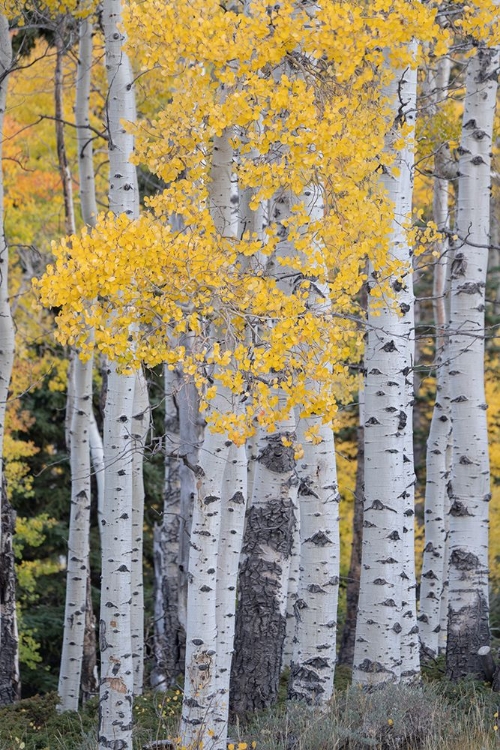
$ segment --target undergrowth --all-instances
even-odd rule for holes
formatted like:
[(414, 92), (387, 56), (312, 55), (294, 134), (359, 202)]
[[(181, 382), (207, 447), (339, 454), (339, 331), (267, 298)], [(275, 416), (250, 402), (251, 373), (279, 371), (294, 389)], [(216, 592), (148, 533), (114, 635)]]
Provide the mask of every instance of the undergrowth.
[[(500, 750), (500, 741), (497, 722), (500, 696), (492, 692), (490, 687), (472, 680), (452, 684), (443, 679), (441, 664), (437, 662), (424, 670), (424, 683), (418, 686), (392, 685), (370, 692), (348, 685), (348, 669), (338, 669), (336, 694), (329, 707), (321, 711), (283, 701), (274, 709), (254, 716), (249, 723), (230, 728), (233, 747), (255, 747), (259, 750), (431, 750)], [(57, 695), (50, 694), (27, 699), (14, 706), (0, 708), (0, 750), (94, 750), (97, 746), (97, 699), (92, 700), (78, 713), (59, 714), (56, 709)], [(134, 750), (138, 750), (148, 743), (177, 736), (182, 695), (179, 689), (164, 693), (148, 693), (136, 699), (134, 706)]]

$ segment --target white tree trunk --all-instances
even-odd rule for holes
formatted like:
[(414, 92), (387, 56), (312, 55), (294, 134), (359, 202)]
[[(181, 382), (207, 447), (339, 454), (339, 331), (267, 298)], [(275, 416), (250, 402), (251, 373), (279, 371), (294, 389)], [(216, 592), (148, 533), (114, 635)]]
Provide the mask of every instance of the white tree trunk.
[(235, 651), (232, 668), (231, 691), (231, 709), (238, 715), (271, 705), (277, 697), (283, 646), (286, 630), (286, 607), (293, 529), (295, 521), (294, 508), (296, 502), (297, 486), (293, 445), (283, 444), (295, 441), (295, 417), (291, 414), (288, 421), (277, 422), (278, 432), (271, 434), (259, 430), (253, 481), (253, 494), (248, 511), (240, 569)]
[(131, 633), (132, 503), (132, 470), (133, 440), (131, 436), (135, 382), (136, 377), (116, 374), (116, 364), (110, 362), (108, 370), (108, 388), (104, 420), (105, 486), (106, 497), (101, 520), (102, 564), (100, 628), (99, 633), (101, 658), (99, 748), (103, 750), (114, 748), (131, 749), (133, 680)]
[[(190, 545), (186, 645), (186, 663), (181, 728), (182, 745), (188, 747), (207, 746), (211, 741), (211, 733), (215, 732), (216, 708), (217, 602), (217, 579), (218, 557), (221, 522), (221, 497), (223, 480), (229, 451), (226, 435), (214, 434), (207, 429), (197, 469), (197, 495), (194, 502)], [(218, 393), (214, 400), (214, 408), (223, 410), (227, 407), (226, 394)]]
[[(301, 540), (300, 517), (300, 497), (298, 497), (295, 509), (296, 522), (294, 526), (292, 537), (292, 548), (290, 556), (290, 569), (287, 593), (286, 620), (286, 634), (283, 649), (282, 666), (282, 670), (290, 668), (293, 660), (294, 646), (296, 635), (296, 621), (297, 601), (299, 589), (300, 573), (300, 554)], [(296, 438), (301, 442), (299, 437)]]
[[(89, 548), (91, 485), (90, 464), (91, 420), (95, 423), (92, 402), (92, 384), (93, 358), (83, 363), (77, 353), (73, 353), (68, 384), (68, 404), (67, 408), (68, 432), (67, 442), (70, 453), (71, 479), (71, 507), (69, 531), (66, 597), (63, 642), (58, 692), (61, 700), (59, 706), (60, 711), (78, 710), (83, 651), (85, 638), (87, 592), (87, 579), (89, 575)], [(81, 158), (90, 131), (85, 127), (88, 123), (88, 112), (90, 89), (90, 72), (92, 61), (92, 25), (84, 20), (80, 26), (79, 61), (76, 88), (75, 116), (79, 150), (80, 185), (86, 188), (80, 192), (83, 219), (88, 225), (95, 220), (95, 192), (93, 164), (91, 147), (85, 158)], [(65, 198), (67, 229), (71, 232), (75, 232), (71, 184), (64, 143), (62, 123), (58, 123), (60, 131), (58, 135), (58, 149), (61, 171), (70, 184), (66, 189)], [(62, 116), (62, 39), (58, 35), (59, 43), (56, 87), (59, 115)]]
[(90, 19), (81, 19), (79, 26), (79, 48), (76, 90), (75, 115), (78, 151), (79, 181), (79, 192), (83, 222), (88, 226), (94, 226), (98, 211), (96, 202), (95, 179), (92, 144), (94, 135), (89, 126), (89, 106), (91, 82), (91, 73), (93, 61), (92, 54), (92, 41), (93, 27)]
[(154, 578), (154, 649), (155, 663), (151, 676), (151, 683), (154, 688), (166, 691), (177, 675), (179, 664), (178, 579), (179, 551), (180, 499), (179, 443), (180, 435), (178, 394), (181, 386), (179, 372), (164, 365), (164, 443), (165, 461), (163, 517), (161, 524), (155, 524), (153, 532)]
[(477, 653), (480, 647), (489, 645), (488, 600), (488, 509), (490, 497), (490, 486), (486, 408), (484, 389), (484, 323), (485, 289), (490, 231), (490, 198), (492, 133), (497, 90), (498, 50), (479, 45), (467, 68), (459, 169), (455, 251), (451, 268), (450, 331), (449, 355), (450, 361), (450, 386), (453, 438), (452, 470), (450, 483), (449, 586), (449, 609), (447, 655), (447, 673), (454, 680), (470, 674), (482, 674), (482, 669)]
[[(405, 228), (408, 222), (411, 203), (411, 170), (413, 162), (413, 144), (410, 136), (404, 148), (397, 152), (389, 141), (387, 148), (397, 157), (392, 167), (386, 168), (382, 179), (388, 195), (394, 206), (394, 217), (390, 241), (391, 257), (399, 262), (400, 276), (391, 280), (394, 302), (378, 310), (371, 294), (368, 303), (368, 338), (365, 362), (367, 371), (365, 389), (365, 494), (362, 565), (353, 675), (353, 682), (368, 685), (399, 681), (401, 677), (401, 635), (411, 636), (402, 619), (402, 603), (411, 601), (408, 595), (414, 573), (409, 568), (408, 544), (404, 542), (404, 512), (408, 510), (409, 472), (404, 463), (412, 462), (411, 447), (407, 432), (412, 429), (408, 397), (409, 387), (407, 381), (411, 379), (410, 338), (413, 334), (411, 259)], [(399, 123), (415, 124), (416, 73), (409, 68), (396, 74), (385, 92), (392, 103), (393, 120), (390, 139), (398, 137)], [(370, 284), (377, 284), (373, 270), (370, 275)]]
[(132, 651), (134, 682), (134, 696), (141, 695), (143, 690), (144, 670), (144, 594), (143, 571), (143, 546), (144, 502), (145, 496), (143, 470), (143, 460), (145, 443), (150, 424), (150, 408), (147, 383), (142, 370), (136, 374), (134, 393), (132, 430), (132, 437), (134, 442), (133, 467), (132, 548), (132, 557), (131, 580), (132, 588), (131, 611), (131, 629)]
[(74, 362), (72, 387), (69, 388), (69, 396), (72, 400), (70, 434), (71, 504), (68, 545), (66, 595), (63, 642), (58, 691), (60, 698), (60, 711), (78, 711), (85, 628), (87, 588), (87, 579), (89, 572), (89, 540), (91, 493), (90, 453), (89, 444), (89, 415), (92, 408), (92, 361), (84, 363), (76, 356)]
[[(133, 452), (132, 426), (135, 377), (118, 373), (114, 363), (110, 363), (108, 370), (108, 390), (104, 421), (105, 498), (101, 520), (102, 571), (100, 629), (101, 662), (99, 744), (100, 750), (118, 749), (129, 750), (132, 746), (132, 728), (133, 676), (131, 630), (131, 574), (133, 482)], [(120, 0), (104, 0), (102, 18), (105, 41), (105, 59), (108, 83), (107, 105), (110, 171), (109, 204), (113, 213), (138, 218), (139, 202), (136, 169), (129, 161), (133, 150), (133, 137), (125, 131), (123, 120), (135, 121), (135, 98), (132, 73), (129, 60), (123, 49), (125, 38), (122, 31), (122, 8)]]
[[(249, 502), (239, 579), (239, 595), (236, 622), (235, 653), (232, 666), (231, 703), (232, 711), (238, 715), (268, 707), (276, 701), (286, 632), (286, 615), (287, 599), (298, 484), (295, 469), (294, 449), (296, 422), (294, 413), (290, 413), (287, 417), (276, 422), (276, 430), (272, 435), (259, 428), (253, 451), (255, 459), (251, 464), (252, 492)], [(295, 255), (294, 244), (289, 240), (286, 223), (292, 214), (292, 206), (296, 201), (291, 191), (282, 188), (272, 198), (270, 212), (274, 230), (281, 239), (267, 266), (266, 274), (276, 277), (278, 287), (289, 295), (293, 294), (293, 273), (286, 274), (286, 261)], [(283, 395), (278, 386), (275, 390), (279, 401), (277, 410), (283, 410)]]
[[(440, 158), (436, 158), (435, 166), (433, 205), (434, 220), (439, 230), (445, 233), (436, 249), (438, 253), (434, 267), (433, 306), (436, 329), (436, 397), (427, 444), (424, 524), (425, 528), (425, 542), (421, 577), (419, 625), (421, 649), (423, 658), (433, 658), (437, 656), (446, 628), (442, 631), (443, 611), (446, 618), (447, 589), (445, 585), (447, 518), (447, 493), (446, 489), (449, 473), (448, 463), (451, 419), (450, 421), (446, 326), (448, 318), (446, 307), (447, 288), (448, 242), (446, 233), (449, 228), (449, 181), (439, 169)], [(438, 60), (436, 73), (431, 80), (430, 99), (434, 106), (431, 116), (438, 110), (438, 102), (446, 99), (447, 95), (451, 62), (447, 57)]]
[[(217, 581), (224, 479), (231, 443), (224, 434), (215, 434), (206, 429), (198, 465), (197, 494), (194, 501), (189, 558), (189, 571), (186, 628), (186, 658), (184, 696), (180, 731), (183, 745), (187, 747), (209, 746), (213, 742), (221, 748), (226, 745), (227, 722), (221, 712), (223, 701), (218, 701), (218, 687), (222, 692), (221, 675), (218, 671), (217, 628)], [(230, 236), (232, 231), (231, 186), (233, 151), (231, 144), (231, 132), (228, 128), (221, 136), (214, 137), (209, 196), (211, 213), (216, 231), (222, 236)], [(221, 413), (232, 411), (233, 394), (219, 383), (212, 405), (215, 411)], [(224, 343), (225, 331), (216, 329), (211, 332), (215, 340)]]
[(216, 698), (216, 709), (214, 750), (226, 750), (229, 707), (229, 692), (235, 628), (236, 594), (239, 562), (242, 545), (247, 501), (247, 460), (245, 446), (231, 444), (223, 479), (221, 503), (221, 520), (217, 580), (217, 601), (216, 606), (217, 640), (216, 669), (215, 684), (217, 693)]
[[(336, 653), (336, 634), (340, 553), (339, 530), (339, 506), (340, 496), (338, 491), (333, 430), (330, 425), (322, 424), (320, 417), (303, 419), (298, 423), (297, 440), (304, 448), (304, 455), (298, 462), (297, 468), (299, 479), (298, 493), (300, 516), (300, 576), (296, 610), (295, 645), (290, 678), (289, 697), (306, 701), (310, 705), (323, 704), (332, 698)], [(316, 445), (306, 439), (306, 431), (316, 425), (321, 442)]]
[[(2, 167), (0, 163), (0, 353), (1, 357), (0, 378), (0, 517), (2, 517), (1, 510), (1, 489), (3, 481), (3, 451), (5, 416), (10, 382), (14, 358), (14, 330), (9, 301), (8, 273), (9, 257), (7, 244), (4, 229), (4, 191)], [(4, 118), (6, 106), (6, 102), (8, 75), (12, 62), (12, 53), (10, 35), (7, 18), (0, 14), (0, 160), (2, 155)], [(2, 613), (0, 608), (0, 634), (3, 630), (1, 621)]]

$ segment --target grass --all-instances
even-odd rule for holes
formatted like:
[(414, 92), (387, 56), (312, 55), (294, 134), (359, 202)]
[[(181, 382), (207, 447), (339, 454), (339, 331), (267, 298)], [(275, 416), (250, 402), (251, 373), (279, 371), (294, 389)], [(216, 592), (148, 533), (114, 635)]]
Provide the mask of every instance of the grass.
[[(236, 747), (256, 744), (257, 750), (430, 750), (500, 750), (500, 740), (497, 725), (500, 695), (492, 692), (488, 686), (471, 680), (452, 684), (442, 679), (439, 663), (427, 669), (422, 686), (391, 685), (369, 693), (348, 685), (348, 669), (338, 669), (336, 696), (326, 710), (317, 711), (298, 704), (282, 703), (274, 709), (255, 716), (250, 723), (231, 728), (230, 734)], [(0, 709), (0, 750), (95, 750), (97, 745), (97, 700), (91, 701), (81, 712), (59, 715), (56, 710), (57, 695), (51, 694), (25, 700), (14, 706)], [(145, 743), (176, 736), (182, 695), (178, 689), (165, 694), (149, 693), (136, 699), (134, 707), (134, 750), (139, 750)]]

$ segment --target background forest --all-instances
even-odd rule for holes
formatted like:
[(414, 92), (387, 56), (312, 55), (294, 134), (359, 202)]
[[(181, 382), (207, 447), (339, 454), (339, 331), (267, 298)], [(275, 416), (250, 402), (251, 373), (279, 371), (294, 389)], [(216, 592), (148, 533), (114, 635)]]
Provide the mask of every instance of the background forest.
[(0, 9), (1, 266), (0, 384), (2, 460), (0, 690), (0, 748), (225, 748), (496, 747), (500, 672), (495, 662), (500, 625), (500, 121), (498, 95), (500, 20), (496, 2), (295, 1), (213, 0), (24, 4), (3, 0)]

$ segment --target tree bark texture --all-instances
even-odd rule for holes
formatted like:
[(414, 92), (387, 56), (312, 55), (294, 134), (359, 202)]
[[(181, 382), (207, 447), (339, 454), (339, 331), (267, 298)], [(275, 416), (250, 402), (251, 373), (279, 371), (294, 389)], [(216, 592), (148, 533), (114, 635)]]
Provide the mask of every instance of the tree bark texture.
[[(101, 654), (100, 707), (98, 738), (99, 750), (130, 750), (132, 746), (133, 671), (131, 633), (132, 567), (133, 464), (134, 442), (131, 434), (133, 429), (135, 376), (120, 374), (113, 362), (107, 368), (108, 388), (104, 418), (105, 499), (101, 519), (102, 572), (100, 623), (99, 633)], [(129, 60), (124, 51), (125, 38), (122, 29), (122, 6), (120, 0), (103, 0), (102, 20), (105, 43), (105, 61), (108, 85), (107, 109), (110, 173), (109, 197), (110, 209), (116, 215), (124, 213), (132, 219), (139, 216), (139, 198), (136, 170), (130, 161), (134, 145), (132, 136), (126, 132), (123, 121), (136, 121), (134, 79)]]
[[(449, 475), (451, 428), (449, 385), (448, 340), (447, 333), (449, 289), (447, 284), (449, 247), (446, 233), (449, 228), (449, 182), (440, 163), (440, 159), (436, 157), (433, 196), (433, 206), (434, 220), (443, 237), (436, 249), (438, 253), (434, 267), (433, 306), (436, 329), (436, 396), (427, 445), (425, 503), (424, 518), (425, 540), (420, 591), (419, 627), (422, 659), (436, 658), (446, 636), (446, 627), (443, 628), (443, 617), (447, 609), (447, 559), (448, 503), (447, 486)], [(447, 57), (438, 61), (436, 72), (432, 79), (430, 95), (435, 113), (438, 101), (446, 98), (449, 81), (450, 61)]]
[(115, 364), (110, 362), (109, 367), (104, 429), (105, 477), (106, 498), (101, 519), (102, 566), (101, 591), (101, 607), (99, 633), (101, 660), (99, 718), (99, 750), (129, 750), (132, 746), (133, 663), (132, 658), (131, 627), (132, 511), (132, 460), (133, 452), (132, 425), (135, 376), (125, 376), (117, 373)]
[(488, 513), (490, 486), (486, 408), (484, 388), (484, 326), (485, 288), (490, 236), (490, 197), (492, 132), (496, 100), (499, 51), (479, 45), (468, 63), (460, 153), (455, 247), (451, 270), (449, 370), (453, 438), (452, 467), (449, 488), (450, 501), (448, 638), (446, 656), (448, 677), (457, 680), (469, 674), (482, 675), (482, 666), (478, 654), (479, 648), (489, 645), (488, 600)]
[(294, 448), (283, 444), (282, 438), (294, 441), (295, 420), (291, 418), (288, 423), (283, 422), (278, 433), (260, 435), (253, 487), (253, 497), (247, 515), (239, 575), (238, 604), (236, 616), (235, 649), (232, 667), (231, 690), (231, 712), (240, 716), (272, 705), (277, 698), (283, 647), (286, 630), (286, 613), (287, 585), (295, 519), (293, 495), (296, 490)]
[[(339, 528), (339, 508), (340, 496), (338, 490), (333, 430), (330, 425), (322, 424), (321, 418), (312, 417), (298, 421), (297, 438), (303, 447), (304, 455), (297, 463), (297, 471), (299, 479), (298, 502), (300, 517), (300, 573), (298, 593), (295, 605), (296, 626), (293, 657), (290, 675), (289, 698), (304, 701), (310, 705), (321, 705), (330, 700), (333, 694), (333, 684), (336, 656), (336, 637), (340, 555)], [(316, 426), (320, 442), (316, 445), (307, 439), (307, 430)]]
[(180, 504), (179, 407), (177, 395), (181, 387), (180, 373), (164, 365), (164, 400), (165, 408), (164, 429), (165, 473), (163, 515), (161, 524), (155, 524), (153, 532), (154, 578), (154, 653), (155, 663), (151, 676), (151, 683), (154, 688), (164, 691), (172, 684), (181, 670), (179, 633), (180, 627), (178, 616), (178, 587)]
[(92, 362), (82, 362), (76, 354), (73, 363), (72, 374), (73, 382), (68, 390), (68, 396), (73, 401), (69, 411), (71, 415), (70, 434), (71, 502), (68, 544), (66, 594), (63, 642), (58, 690), (60, 701), (59, 707), (61, 711), (71, 710), (77, 712), (79, 703), (81, 670), (86, 619), (87, 589), (87, 581), (89, 573), (89, 542), (91, 495), (90, 451), (89, 440), (89, 413), (92, 408)]
[(151, 411), (150, 409), (147, 382), (142, 370), (136, 374), (134, 394), (132, 428), (133, 448), (132, 486), (133, 494), (132, 519), (132, 571), (131, 582), (132, 588), (131, 611), (131, 630), (132, 652), (134, 679), (134, 696), (141, 695), (143, 691), (144, 671), (144, 593), (143, 570), (143, 544), (144, 506), (145, 494), (143, 472), (143, 463), (145, 443), (150, 424)]
[(353, 536), (346, 592), (346, 615), (338, 657), (338, 663), (347, 665), (352, 668), (353, 663), (359, 592), (359, 586), (361, 571), (361, 560), (363, 529), (364, 481), (364, 429), (361, 423), (357, 429), (357, 457), (356, 480), (354, 496), (353, 525)]
[[(361, 579), (354, 659), (353, 682), (363, 685), (375, 685), (387, 682), (398, 682), (401, 678), (401, 637), (416, 637), (401, 619), (411, 604), (412, 571), (406, 569), (409, 561), (404, 541), (404, 513), (409, 510), (407, 501), (412, 479), (405, 463), (413, 458), (407, 433), (411, 428), (411, 412), (409, 396), (412, 363), (410, 359), (413, 331), (411, 259), (406, 233), (411, 208), (413, 147), (411, 134), (402, 149), (396, 152), (391, 140), (398, 137), (399, 125), (404, 122), (411, 127), (415, 120), (416, 72), (410, 68), (395, 73), (386, 93), (392, 104), (392, 130), (389, 134), (387, 148), (395, 157), (394, 165), (385, 169), (382, 181), (395, 210), (390, 241), (391, 256), (399, 261), (399, 274), (391, 279), (393, 299), (380, 308), (370, 293), (368, 301), (368, 338), (365, 359), (366, 374), (365, 389), (365, 495)], [(370, 270), (370, 285), (376, 284), (376, 273)], [(403, 602), (408, 602), (404, 613)]]
[[(1, 693), (0, 700), (10, 703), (18, 697), (19, 689), (19, 676), (17, 668), (18, 650), (17, 628), (15, 614), (15, 579), (11, 546), (12, 523), (9, 519), (12, 511), (6, 500), (3, 479), (4, 462), (3, 451), (6, 407), (14, 357), (14, 331), (9, 298), (9, 253), (4, 230), (4, 194), (3, 171), (0, 163), (0, 363), (0, 509), (0, 515), (2, 526), (2, 550), (3, 564), (0, 569), (2, 578), (0, 612)], [(0, 162), (2, 155), (4, 124), (8, 78), (12, 63), (12, 49), (7, 17), (0, 14)]]
[(3, 480), (1, 490), (2, 497), (1, 514), (0, 562), (0, 604), (2, 612), (0, 638), (0, 706), (11, 704), (20, 699), (20, 681), (18, 657), (18, 640), (16, 609), (16, 586), (15, 563), (12, 540), (15, 529), (15, 513), (7, 498), (5, 484)]

